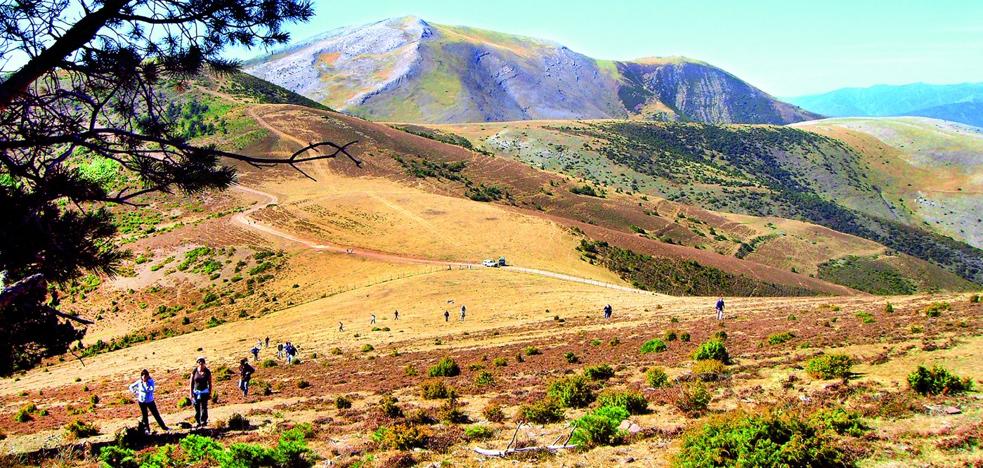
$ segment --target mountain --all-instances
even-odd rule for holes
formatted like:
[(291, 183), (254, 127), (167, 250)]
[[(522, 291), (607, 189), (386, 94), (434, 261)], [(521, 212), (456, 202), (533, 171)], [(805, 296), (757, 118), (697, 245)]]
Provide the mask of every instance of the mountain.
[(330, 31), (271, 55), (246, 63), (245, 71), (336, 109), (375, 120), (435, 123), (556, 119), (638, 118), (664, 120), (684, 120), (714, 123), (791, 123), (820, 117), (778, 100), (725, 71), (702, 62), (679, 57), (647, 59), (629, 62), (597, 60), (551, 42), (467, 27), (432, 24), (413, 16)]
[(983, 106), (983, 83), (971, 83), (944, 85), (917, 83), (905, 85), (878, 85), (866, 88), (845, 88), (821, 94), (787, 98), (788, 101), (811, 111), (832, 117), (851, 116), (923, 116), (975, 125), (983, 125), (983, 115), (980, 111)]

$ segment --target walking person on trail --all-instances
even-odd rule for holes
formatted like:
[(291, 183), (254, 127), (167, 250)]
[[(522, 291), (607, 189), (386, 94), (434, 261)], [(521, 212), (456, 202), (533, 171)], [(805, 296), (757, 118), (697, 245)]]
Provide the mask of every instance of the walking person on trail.
[(195, 409), (195, 414), (196, 428), (207, 427), (208, 415), (208, 404), (212, 391), (212, 378), (211, 373), (206, 365), (206, 361), (204, 357), (199, 357), (196, 362), (196, 366), (190, 377), (190, 381), (191, 399)]
[(249, 383), (251, 379), (251, 375), (255, 372), (255, 368), (248, 364), (248, 358), (243, 358), (240, 362), (239, 370), (240, 374), (239, 389), (241, 390), (244, 397), (248, 396)]
[(344, 331), (344, 327), (343, 322), (339, 321), (339, 326), (338, 331), (340, 332)]
[(254, 361), (258, 361), (258, 355), (260, 351), (259, 345), (252, 347), (250, 351), (252, 353), (254, 357)]
[(399, 318), (399, 312), (400, 311), (396, 310), (394, 312), (394, 320), (398, 320)]
[(613, 310), (612, 305), (608, 304), (603, 308), (604, 318), (607, 320), (611, 319), (611, 318), (613, 314)]
[(270, 337), (269, 339), (268, 335), (265, 339), (265, 348), (269, 348)]
[(723, 320), (724, 318), (724, 309), (725, 305), (724, 301), (722, 297), (720, 297), (716, 303), (716, 316), (717, 320)]
[(288, 341), (285, 346), (285, 350), (287, 358), (287, 363), (292, 364), (297, 352), (297, 350), (293, 344)]
[(460, 311), (460, 320), (463, 321), (465, 320), (466, 312), (466, 307), (463, 305), (462, 304)]
[(448, 322), (450, 314), (448, 310), (445, 310), (444, 314), (445, 322)]
[(277, 345), (277, 351), (276, 355), (277, 359), (283, 359), (284, 356), (283, 353), (284, 346), (282, 342), (278, 342)]
[(370, 324), (375, 324), (376, 322), (376, 315), (371, 313)]
[(154, 400), (155, 386), (155, 382), (151, 377), (147, 369), (143, 369), (141, 373), (140, 379), (129, 386), (129, 390), (133, 393), (138, 403), (142, 417), (138, 430), (144, 431), (147, 435), (151, 433), (148, 417), (148, 411), (154, 418), (163, 431), (168, 431), (169, 429), (164, 422), (161, 417)]

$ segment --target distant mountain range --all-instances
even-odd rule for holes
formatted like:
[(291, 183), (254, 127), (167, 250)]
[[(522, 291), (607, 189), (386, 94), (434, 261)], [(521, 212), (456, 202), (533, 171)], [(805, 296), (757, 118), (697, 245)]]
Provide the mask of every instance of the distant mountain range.
[(905, 85), (879, 85), (866, 88), (845, 88), (821, 94), (787, 98), (788, 101), (810, 111), (833, 117), (858, 116), (921, 116), (953, 121), (983, 127), (983, 82), (945, 85), (936, 85), (920, 83)]
[(725, 71), (705, 63), (681, 57), (642, 59), (628, 62), (599, 60), (582, 55), (558, 44), (536, 39), (465, 27), (432, 24), (413, 16), (330, 31), (274, 54), (246, 63), (245, 71), (338, 110), (375, 120), (436, 123), (446, 123), (546, 119), (582, 119), (627, 118), (658, 120), (685, 120), (712, 123), (760, 123), (783, 124), (815, 119), (819, 116), (778, 100)]

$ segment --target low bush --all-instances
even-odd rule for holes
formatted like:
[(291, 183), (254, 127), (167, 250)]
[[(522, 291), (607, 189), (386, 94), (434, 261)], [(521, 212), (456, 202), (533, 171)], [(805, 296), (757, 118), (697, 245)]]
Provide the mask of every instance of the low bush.
[(28, 404), (22, 407), (15, 413), (14, 420), (19, 423), (23, 423), (33, 420), (32, 413), (36, 411), (36, 406), (32, 403), (33, 404)]
[(277, 367), (278, 365), (277, 361), (273, 359), (266, 359), (261, 362), (260, 366), (263, 368), (270, 368)]
[(433, 399), (445, 399), (456, 395), (456, 392), (451, 388), (447, 386), (440, 380), (434, 380), (423, 381), (420, 385), (421, 395), (424, 399), (432, 400)]
[(684, 342), (688, 342), (692, 339), (691, 338), (690, 334), (688, 332), (684, 332), (679, 335), (679, 337), (680, 341)]
[(613, 445), (621, 443), (628, 435), (619, 429), (621, 422), (628, 418), (629, 412), (618, 406), (602, 406), (596, 410), (591, 411), (574, 421), (575, 429), (571, 438), (571, 443), (586, 448), (607, 445)]
[(366, 343), (359, 350), (363, 353), (367, 353), (375, 350), (374, 346), (370, 344)]
[(373, 433), (372, 438), (383, 449), (410, 450), (416, 448), (424, 448), (431, 436), (429, 430), (420, 426), (400, 424), (389, 426), (381, 427)]
[(725, 346), (721, 340), (716, 339), (703, 342), (694, 352), (692, 356), (693, 360), (697, 361), (710, 359), (719, 361), (725, 364), (730, 364), (730, 358)]
[(895, 310), (893, 305), (889, 302), (888, 301), (885, 305), (884, 310), (886, 313), (893, 313), (894, 311)]
[(475, 384), (481, 386), (485, 386), (494, 385), (495, 381), (493, 374), (487, 371), (481, 370), (475, 377)]
[(655, 338), (657, 339), (652, 339), (643, 344), (640, 350), (642, 354), (654, 353), (658, 353), (667, 350), (667, 345), (661, 339)]
[(806, 372), (813, 378), (818, 379), (848, 378), (851, 373), (851, 369), (853, 362), (849, 356), (841, 354), (823, 354), (808, 361), (805, 368)]
[(261, 395), (266, 396), (272, 395), (273, 391), (272, 386), (268, 382), (260, 380), (254, 380), (251, 384), (251, 388), (257, 393)]
[(646, 373), (646, 380), (649, 386), (655, 388), (659, 388), (664, 387), (668, 385), (668, 376), (664, 370), (660, 367), (654, 367), (649, 369)]
[(527, 356), (539, 355), (543, 353), (536, 347), (534, 346), (529, 346), (524, 349), (524, 354)]
[(586, 377), (579, 375), (575, 375), (562, 378), (555, 381), (550, 384), (547, 391), (547, 395), (565, 407), (580, 408), (586, 407), (594, 401), (595, 397), (591, 382)]
[(597, 401), (599, 407), (612, 406), (624, 409), (630, 414), (635, 415), (644, 414), (648, 412), (648, 402), (644, 396), (639, 392), (631, 390), (607, 390), (598, 396)]
[(195, 464), (204, 461), (214, 461), (218, 459), (224, 451), (223, 447), (216, 441), (208, 437), (192, 434), (183, 438), (179, 444), (182, 450), (185, 454), (186, 460), (191, 464)]
[(93, 424), (84, 422), (78, 419), (76, 419), (65, 425), (64, 429), (66, 436), (69, 440), (75, 440), (90, 437), (99, 434), (99, 428)]
[(861, 320), (862, 323), (867, 324), (874, 323), (875, 321), (873, 315), (866, 311), (862, 311), (855, 314), (857, 318)]
[(309, 382), (305, 380), (299, 380), (296, 385), (297, 385), (297, 388), (301, 389), (305, 389), (310, 387), (311, 386), (310, 382)]
[(566, 352), (564, 356), (565, 360), (570, 364), (574, 364), (579, 362), (579, 359), (574, 352)]
[(380, 400), (378, 404), (379, 408), (383, 415), (389, 418), (399, 418), (403, 416), (403, 411), (398, 405), (398, 399), (391, 395), (384, 395)]
[(184, 397), (180, 399), (179, 399), (177, 403), (176, 404), (178, 408), (183, 408), (191, 406), (191, 401), (189, 397)]
[(457, 363), (452, 359), (448, 357), (444, 357), (435, 365), (428, 369), (428, 377), (452, 377), (460, 374), (460, 369)]
[(456, 395), (452, 395), (438, 408), (437, 414), (438, 420), (451, 424), (461, 424), (470, 422), (469, 417), (461, 409), (461, 405), (458, 403)]
[(559, 422), (563, 420), (564, 416), (564, 411), (562, 406), (555, 400), (548, 397), (536, 402), (520, 406), (517, 414), (520, 419), (537, 424), (546, 424)]
[(972, 390), (973, 386), (973, 382), (969, 377), (961, 378), (953, 374), (943, 367), (938, 365), (929, 370), (923, 366), (919, 365), (915, 371), (908, 375), (908, 382), (911, 389), (916, 392), (925, 395), (936, 395), (940, 394), (947, 395)]
[(864, 423), (860, 414), (837, 407), (832, 409), (823, 409), (816, 412), (809, 416), (809, 422), (814, 428), (830, 431), (838, 435), (848, 435), (856, 437), (862, 436), (870, 429)]
[(979, 294), (974, 294), (970, 296), (970, 298), (969, 302), (974, 304), (982, 302), (981, 301), (981, 295)]
[(770, 345), (776, 345), (784, 343), (789, 341), (796, 337), (792, 332), (782, 332), (780, 333), (776, 333), (768, 336), (767, 340)]
[(216, 381), (222, 382), (223, 381), (230, 381), (233, 375), (233, 371), (229, 367), (222, 365), (217, 368), (213, 374)]
[(494, 434), (494, 430), (484, 425), (473, 425), (465, 428), (464, 434), (467, 439), (472, 441), (477, 440), (482, 440), (491, 438)]
[(712, 398), (712, 394), (702, 382), (694, 382), (685, 384), (678, 387), (673, 403), (678, 409), (688, 414), (697, 414), (706, 410)]
[(719, 380), (725, 377), (728, 373), (726, 367), (721, 361), (713, 359), (698, 360), (693, 364), (692, 373), (700, 380), (704, 382), (710, 382)]
[(227, 422), (227, 427), (231, 430), (246, 430), (250, 428), (250, 423), (248, 419), (244, 416), (238, 413), (233, 413), (229, 418)]
[(507, 366), (508, 362), (509, 361), (505, 358), (501, 357), (498, 357), (493, 360), (493, 365), (497, 367), (503, 367)]
[(943, 311), (947, 311), (951, 309), (951, 305), (947, 302), (935, 302), (923, 308), (923, 312), (925, 313), (927, 317), (939, 317)]
[(727, 340), (728, 336), (728, 334), (724, 331), (723, 330), (719, 330), (711, 335), (711, 339), (714, 340), (720, 341), (722, 342)]
[(335, 405), (337, 409), (350, 409), (352, 406), (352, 400), (347, 397), (342, 395), (337, 397), (335, 401)]
[(675, 457), (674, 464), (678, 466), (813, 466), (852, 466), (843, 449), (835, 439), (797, 415), (778, 412), (750, 413), (739, 410), (716, 417), (692, 430), (684, 436), (680, 452)]
[(605, 381), (613, 377), (615, 373), (612, 367), (606, 364), (601, 365), (585, 367), (583, 371), (584, 376), (593, 381)]
[(116, 445), (109, 445), (101, 448), (99, 454), (99, 459), (101, 466), (111, 468), (135, 468), (141, 465), (137, 460), (135, 451), (127, 448)]
[(678, 333), (673, 330), (669, 330), (664, 333), (663, 337), (664, 341), (668, 342), (675, 341), (678, 339)]
[(505, 414), (500, 405), (491, 403), (486, 405), (482, 411), (482, 414), (488, 421), (497, 423), (501, 422), (505, 420)]

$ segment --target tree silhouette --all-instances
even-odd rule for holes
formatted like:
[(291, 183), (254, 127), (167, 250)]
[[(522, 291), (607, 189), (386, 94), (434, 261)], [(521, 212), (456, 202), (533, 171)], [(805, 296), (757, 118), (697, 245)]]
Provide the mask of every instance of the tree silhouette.
[[(179, 190), (188, 193), (227, 188), (236, 180), (234, 170), (219, 163), (224, 158), (258, 165), (295, 164), (345, 155), (357, 163), (344, 146), (328, 142), (313, 143), (284, 159), (253, 157), (189, 143), (167, 111), (168, 101), (160, 90), (165, 83), (192, 78), (207, 68), (218, 73), (237, 71), (238, 63), (220, 57), (226, 46), (268, 46), (288, 42), (285, 23), (308, 20), (314, 13), (308, 0), (0, 0), (0, 220), (0, 270), (4, 289), (0, 296), (0, 340), (0, 375), (35, 365), (43, 356), (63, 352), (80, 333), (64, 330), (66, 324), (58, 318), (47, 283), (69, 281), (87, 270), (111, 274), (123, 254), (109, 242), (116, 231), (105, 208), (107, 204), (134, 203), (135, 198), (149, 193)], [(116, 161), (139, 182), (109, 193), (100, 184), (82, 176), (72, 161), (85, 153)]]

